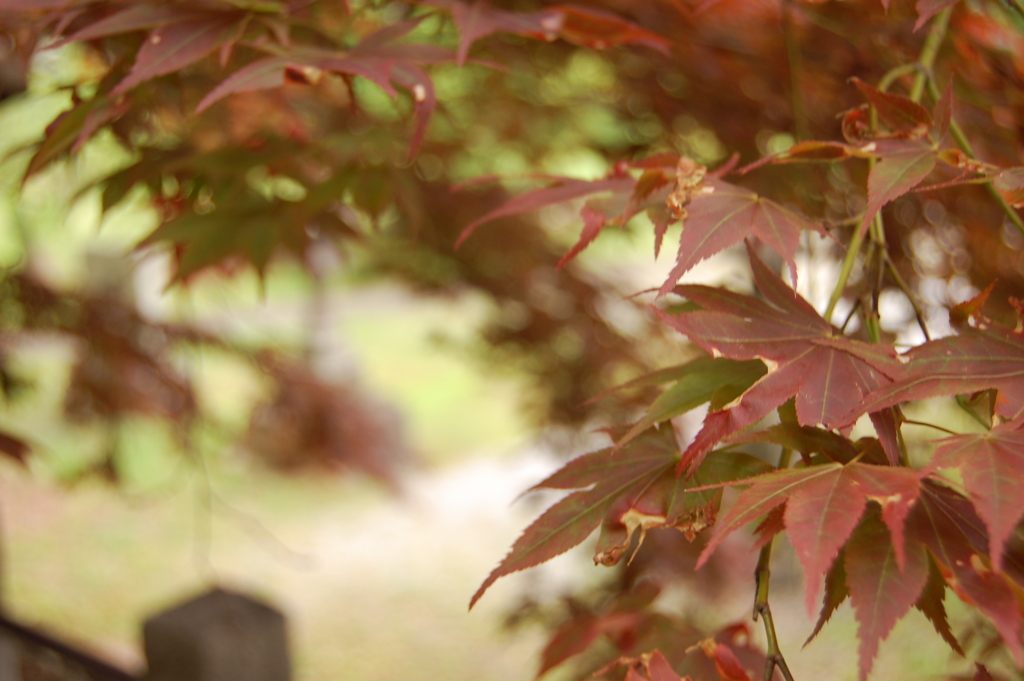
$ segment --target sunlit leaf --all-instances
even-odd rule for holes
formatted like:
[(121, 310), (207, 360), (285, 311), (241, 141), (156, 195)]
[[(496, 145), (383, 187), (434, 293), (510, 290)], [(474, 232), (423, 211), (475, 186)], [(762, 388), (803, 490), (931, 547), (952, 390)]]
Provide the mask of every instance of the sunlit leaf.
[(840, 424), (852, 423), (864, 411), (874, 411), (906, 401), (948, 395), (971, 393), (994, 388), (999, 389), (1001, 398), (997, 403), (996, 412), (1010, 420), (1024, 413), (1024, 334), (994, 324), (984, 329), (969, 327), (961, 330), (961, 334), (935, 340), (913, 348), (904, 355), (905, 361), (893, 375), (894, 383), (880, 387), (865, 398), (863, 403), (839, 420)]
[(693, 469), (721, 439), (759, 420), (792, 397), (796, 397), (796, 410), (799, 424), (833, 427), (871, 391), (889, 382), (887, 375), (897, 372), (897, 363), (891, 347), (859, 343), (847, 338), (818, 315), (814, 308), (779, 279), (750, 251), (750, 259), (758, 288), (765, 300), (696, 285), (678, 286), (676, 292), (701, 306), (703, 311), (663, 316), (667, 323), (709, 353), (737, 360), (762, 359), (769, 367), (768, 373), (726, 408), (708, 413), (702, 429), (681, 460), (681, 469)]
[(690, 481), (679, 478), (674, 474), (678, 453), (670, 428), (661, 432), (651, 431), (623, 447), (605, 449), (578, 457), (537, 485), (533, 489), (586, 489), (573, 493), (550, 508), (527, 528), (506, 557), (484, 582), (471, 600), (470, 608), (499, 577), (540, 564), (578, 545), (600, 525), (602, 529), (594, 561), (611, 566), (619, 561), (638, 531), (641, 541), (646, 532), (655, 528), (674, 528), (692, 536), (713, 522), (722, 491), (713, 489), (693, 491), (689, 489), (761, 474), (770, 468), (766, 463), (743, 453), (725, 453), (706, 463)]

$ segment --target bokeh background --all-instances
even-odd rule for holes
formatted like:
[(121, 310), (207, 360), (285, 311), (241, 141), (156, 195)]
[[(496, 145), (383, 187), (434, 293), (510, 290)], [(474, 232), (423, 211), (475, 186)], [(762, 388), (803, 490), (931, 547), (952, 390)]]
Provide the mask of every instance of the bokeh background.
[[(71, 160), (52, 165), (25, 183), (26, 147), (42, 138), (47, 124), (69, 105), (68, 84), (90, 83), (101, 68), (77, 44), (36, 54), (25, 93), (0, 106), (0, 267), (30, 267), (54, 284), (83, 291), (111, 291), (152, 321), (183, 321), (249, 347), (273, 347), (286, 356), (304, 358), (319, 379), (342, 385), (372, 415), (365, 428), (392, 433), (393, 467), (386, 476), (362, 470), (275, 470), (264, 466), (280, 421), (252, 428), (254, 407), (273, 397), (265, 368), (209, 346), (178, 351), (173, 361), (192, 381), (207, 419), (184, 448), (166, 422), (141, 417), (120, 420), (116, 426), (69, 423), (63, 414), (74, 362), (73, 347), (40, 335), (6, 358), (14, 373), (30, 379), (0, 413), (0, 426), (33, 446), (25, 467), (0, 460), (0, 546), (4, 597), (9, 612), (131, 669), (141, 666), (140, 619), (214, 583), (251, 592), (277, 604), (289, 616), (297, 681), (526, 680), (534, 678), (548, 631), (542, 619), (514, 618), (524, 603), (557, 602), (563, 594), (582, 591), (609, 578), (592, 564), (590, 543), (536, 570), (502, 580), (470, 614), (466, 608), (470, 596), (549, 497), (520, 494), (569, 457), (604, 443), (575, 405), (598, 392), (593, 386), (570, 381), (570, 392), (553, 397), (537, 393), (537, 376), (545, 376), (543, 360), (581, 357), (578, 336), (550, 338), (550, 358), (496, 352), (481, 339), (497, 318), (513, 338), (517, 315), (523, 311), (466, 287), (446, 287), (443, 264), (403, 258), (400, 249), (324, 254), (316, 281), (298, 262), (275, 260), (261, 279), (250, 268), (167, 287), (171, 266), (166, 253), (134, 248), (160, 222), (149, 196), (141, 190), (104, 212), (101, 192), (91, 183), (128, 163), (131, 155), (111, 135), (101, 133)], [(495, 75), (481, 65), (441, 66), (431, 73), (447, 110), (432, 130), (415, 170), (424, 181), (544, 172), (584, 178), (601, 177), (612, 157), (668, 139), (691, 155), (711, 165), (725, 160), (730, 149), (702, 119), (706, 108), (725, 112), (717, 123), (741, 136), (753, 119), (758, 154), (785, 149), (792, 141), (770, 73), (753, 74), (732, 91), (746, 105), (725, 109), (701, 96), (717, 76), (708, 60), (702, 82), (653, 69), (643, 58), (547, 45), (526, 56), (518, 37), (502, 43), (510, 60), (525, 60), (500, 78), (520, 107), (540, 108), (543, 127), (523, 136), (515, 110), (491, 101), (491, 109), (476, 96)], [(655, 260), (650, 226), (606, 234), (579, 258), (577, 279), (600, 280), (605, 317), (626, 337), (650, 323), (625, 297), (661, 284), (672, 263), (671, 247)], [(813, 626), (801, 603), (800, 572), (784, 546), (772, 597), (787, 659), (798, 678), (856, 678), (855, 624), (848, 604), (804, 652), (797, 652)], [(952, 658), (916, 610), (883, 645), (873, 678), (926, 679), (944, 674)], [(965, 252), (963, 230), (933, 230), (943, 206), (923, 203), (906, 219), (923, 226), (908, 249), (935, 250), (936, 320), (949, 300), (961, 301), (977, 291), (966, 270), (948, 266)], [(713, 598), (682, 589), (671, 604), (712, 627), (749, 618), (749, 589)], [(803, 292), (814, 300), (828, 294), (837, 261), (827, 244), (809, 241), (801, 255)], [(604, 386), (636, 374), (630, 360), (660, 366), (686, 355), (671, 339), (654, 338), (645, 357), (621, 359), (619, 369), (601, 377)], [(742, 256), (728, 251), (687, 278), (744, 288)], [(576, 240), (573, 206), (544, 209), (539, 225), (560, 247)], [(367, 113), (384, 121), (400, 120), (406, 112), (359, 79), (353, 93)], [(559, 283), (541, 275), (523, 280), (557, 318)], [(897, 334), (911, 315), (897, 295), (883, 316)], [(657, 82), (655, 100), (629, 90)], [(540, 408), (562, 416), (538, 427)], [(290, 187), (247, 178), (285, 196)], [(573, 678), (571, 669), (556, 669), (550, 679)], [(419, 285), (409, 285), (407, 271), (416, 269)], [(687, 101), (693, 113), (672, 111)]]

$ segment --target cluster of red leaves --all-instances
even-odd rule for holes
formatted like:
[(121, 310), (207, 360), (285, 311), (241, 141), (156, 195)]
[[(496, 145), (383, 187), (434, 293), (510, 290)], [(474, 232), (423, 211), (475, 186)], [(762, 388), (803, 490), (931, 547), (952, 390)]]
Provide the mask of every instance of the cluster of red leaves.
[[(551, 185), (517, 197), (469, 224), (462, 240), (487, 221), (583, 197), (583, 234), (561, 263), (576, 257), (608, 225), (623, 226), (643, 210), (654, 225), (657, 250), (671, 221), (684, 221), (677, 264), (658, 294), (675, 293), (692, 306), (681, 314), (660, 313), (664, 321), (713, 356), (642, 379), (678, 380), (624, 436), (612, 433), (616, 446), (574, 460), (536, 487), (576, 490), (535, 520), (474, 595), (471, 606), (498, 577), (540, 563), (582, 542), (600, 524), (595, 563), (615, 564), (630, 547), (633, 534), (655, 528), (676, 528), (689, 535), (710, 524), (715, 528), (696, 565), (699, 569), (726, 536), (758, 520), (758, 547), (785, 531), (805, 571), (807, 610), (812, 611), (823, 579), (826, 583), (825, 603), (814, 636), (838, 605), (849, 596), (860, 628), (860, 678), (867, 678), (880, 643), (912, 606), (922, 610), (953, 649), (962, 652), (948, 624), (942, 602), (945, 585), (992, 620), (1017, 665), (1024, 664), (1021, 630), (1024, 556), (1006, 554), (1007, 541), (1024, 514), (1024, 401), (1020, 392), (1024, 373), (1024, 333), (987, 321), (979, 312), (990, 290), (950, 312), (957, 335), (925, 343), (898, 356), (892, 344), (854, 340), (826, 320), (757, 258), (752, 243), (759, 242), (782, 256), (796, 284), (795, 254), (802, 230), (825, 230), (794, 212), (718, 178), (731, 171), (731, 162), (705, 180), (704, 169), (685, 157), (666, 155), (618, 164), (605, 179), (590, 182), (550, 177)], [(846, 112), (841, 125), (846, 142), (803, 141), (738, 170), (741, 175), (769, 165), (870, 159), (866, 207), (858, 219), (857, 238), (862, 237), (885, 206), (912, 190), (929, 191), (985, 180), (1010, 207), (1021, 204), (1015, 188), (1022, 169), (986, 165), (947, 145), (954, 104), (948, 85), (930, 112), (908, 96), (891, 94), (853, 78), (869, 104)], [(926, 469), (909, 468), (901, 451), (901, 403), (939, 396), (973, 394), (995, 389), (994, 424), (988, 433), (942, 439)], [(758, 298), (707, 286), (675, 284), (697, 262), (746, 240)], [(802, 465), (753, 476), (734, 450), (714, 448), (728, 442), (772, 442), (801, 453)], [(679, 453), (670, 428), (647, 430), (703, 403), (711, 405), (699, 434)], [(631, 662), (626, 678), (670, 678), (657, 654)], [(744, 488), (734, 504), (716, 523), (717, 498), (706, 499), (707, 492), (736, 484)], [(873, 442), (852, 442), (842, 435), (864, 414), (869, 414), (879, 437)], [(782, 425), (736, 436), (777, 409), (784, 420)], [(939, 471), (956, 470), (963, 481), (962, 493)], [(751, 376), (744, 362), (759, 361), (765, 368)], [(922, 23), (943, 8), (921, 7)], [(719, 668), (721, 679), (745, 678)]]

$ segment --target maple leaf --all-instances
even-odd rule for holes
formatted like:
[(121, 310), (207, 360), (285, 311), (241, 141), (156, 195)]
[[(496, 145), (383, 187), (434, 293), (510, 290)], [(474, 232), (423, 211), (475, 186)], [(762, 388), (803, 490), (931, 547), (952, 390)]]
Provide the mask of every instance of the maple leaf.
[(918, 17), (914, 27), (914, 31), (919, 30), (929, 19), (943, 10), (959, 2), (961, 0), (917, 0), (915, 8), (918, 13)]
[[(585, 196), (601, 193), (631, 193), (638, 181), (629, 176), (613, 176), (601, 180), (591, 181), (568, 178), (548, 178), (554, 183), (549, 186), (530, 191), (514, 198), (475, 220), (465, 227), (456, 242), (456, 249), (481, 225), (499, 218), (518, 215)], [(589, 238), (585, 233), (584, 238)], [(591, 236), (588, 241), (593, 241)]]
[(712, 638), (708, 638), (701, 641), (687, 650), (692, 650), (698, 648), (702, 650), (706, 656), (714, 662), (715, 669), (722, 681), (751, 681), (751, 677), (729, 646)]
[(765, 300), (698, 285), (678, 286), (675, 291), (704, 309), (677, 315), (661, 314), (667, 323), (711, 354), (738, 360), (762, 359), (768, 366), (768, 373), (734, 401), (720, 410), (709, 412), (700, 431), (681, 459), (680, 470), (693, 471), (717, 442), (740, 429), (751, 425), (794, 396), (798, 424), (833, 427), (872, 390), (889, 382), (888, 375), (895, 372), (898, 364), (891, 346), (867, 345), (847, 338), (817, 314), (813, 307), (786, 285), (760, 261), (748, 244), (749, 257), (757, 286)]
[(754, 442), (768, 442), (797, 451), (803, 455), (806, 463), (811, 463), (810, 455), (823, 454), (833, 461), (844, 464), (849, 463), (855, 459), (883, 465), (888, 461), (883, 457), (874, 457), (875, 460), (869, 460), (872, 450), (863, 448), (865, 443), (853, 443), (843, 436), (821, 428), (810, 426), (801, 426), (796, 423), (782, 423), (759, 431), (740, 434), (727, 439), (730, 444)]
[(931, 116), (925, 108), (908, 97), (882, 91), (855, 77), (850, 79), (872, 105), (880, 118), (893, 130), (899, 134), (912, 137), (921, 137), (933, 124)]
[(677, 381), (652, 403), (645, 414), (615, 445), (621, 447), (655, 424), (669, 420), (711, 401), (713, 408), (722, 394), (727, 394), (729, 399), (747, 389), (754, 382), (765, 374), (765, 367), (760, 361), (752, 360), (743, 362), (721, 358), (704, 357), (659, 373), (660, 378), (672, 377)]
[(960, 471), (967, 494), (988, 529), (989, 543), (988, 552), (995, 570), (1002, 570), (1004, 545), (1024, 512), (1024, 497), (1021, 493), (1020, 481), (1024, 475), (1024, 432), (1007, 423), (995, 427), (987, 433), (960, 435), (940, 440), (928, 469), (956, 469)]
[(30, 160), (22, 180), (27, 179), (66, 154), (77, 152), (88, 139), (100, 128), (124, 114), (131, 107), (131, 103), (123, 99), (113, 102), (105, 95), (98, 95), (91, 99), (77, 104), (71, 109), (60, 114), (47, 128), (45, 138)]
[(1006, 575), (995, 572), (988, 567), (984, 558), (989, 542), (984, 525), (969, 500), (934, 481), (926, 479), (922, 481), (919, 500), (906, 518), (907, 547), (919, 543), (925, 545), (938, 565), (946, 582), (962, 600), (974, 605), (992, 621), (1019, 666), (1024, 662), (1024, 651), (1020, 642), (1021, 614), (1016, 595), (1019, 588)]
[[(804, 643), (804, 648), (815, 638), (834, 613), (845, 601), (849, 596), (849, 590), (846, 582), (845, 561), (844, 552), (841, 548), (825, 577), (824, 597), (818, 619), (812, 632)], [(783, 507), (777, 507), (773, 512)]]
[(866, 210), (860, 226), (861, 233), (865, 232), (868, 226), (883, 206), (913, 189), (931, 173), (936, 163), (936, 152), (932, 145), (926, 141), (918, 139), (901, 140), (897, 139), (884, 139), (868, 143), (863, 149), (876, 154), (880, 158), (870, 173), (868, 179), (868, 197)]
[(207, 18), (210, 14), (171, 5), (136, 4), (123, 9), (86, 26), (49, 46), (48, 49), (53, 49), (70, 42), (93, 40), (136, 31), (152, 29), (166, 24), (197, 20)]
[[(138, 244), (137, 249), (161, 242), (168, 242), (176, 246), (176, 269), (173, 281), (180, 281), (205, 268), (219, 263), (232, 256), (240, 256), (253, 265), (262, 277), (275, 249), (282, 247), (299, 257), (303, 256), (311, 239), (305, 228), (314, 220), (322, 217), (334, 199), (352, 181), (353, 171), (345, 169), (317, 185), (309, 187), (304, 199), (296, 202), (272, 200), (253, 194), (225, 198), (214, 211), (207, 213), (186, 212), (164, 223)], [(217, 156), (214, 152), (203, 157), (209, 164), (208, 169), (212, 172), (228, 170), (216, 168)], [(337, 222), (318, 220), (320, 226), (337, 227)], [(130, 175), (125, 183), (138, 180)]]
[(789, 266), (792, 280), (796, 282), (796, 267), (794, 258), (802, 230), (810, 230), (825, 234), (821, 226), (776, 203), (758, 196), (755, 192), (715, 179), (708, 179), (705, 184), (708, 190), (695, 196), (687, 207), (676, 263), (658, 294), (666, 295), (683, 275), (699, 262), (751, 236), (756, 237), (781, 256)]
[[(658, 295), (663, 295), (670, 291), (679, 278), (699, 262), (751, 236), (755, 236), (782, 256), (789, 265), (794, 282), (796, 275), (794, 257), (802, 230), (813, 230), (825, 235), (822, 227), (785, 208), (750, 191), (713, 178), (704, 179), (705, 169), (686, 158), (666, 153), (642, 161), (620, 164), (605, 178), (593, 181), (549, 177), (553, 184), (516, 197), (467, 225), (457, 241), (457, 247), (482, 224), (498, 218), (520, 214), (558, 203), (595, 194), (611, 194), (604, 202), (588, 201), (581, 211), (585, 226), (580, 239), (560, 262), (562, 267), (594, 240), (604, 226), (625, 224), (641, 210), (646, 210), (655, 224), (656, 253), (669, 223), (681, 219), (685, 220), (676, 264)], [(628, 168), (645, 169), (638, 179), (626, 174)], [(669, 185), (674, 179), (675, 184), (670, 193)], [(671, 210), (664, 210), (666, 200)]]
[(505, 558), (489, 575), (471, 599), (470, 608), (498, 578), (542, 563), (580, 544), (600, 525), (602, 529), (594, 561), (611, 566), (620, 560), (637, 530), (642, 534), (655, 527), (673, 527), (693, 535), (712, 521), (721, 497), (721, 490), (688, 491), (693, 488), (756, 475), (770, 468), (765, 462), (742, 453), (728, 452), (710, 461), (689, 481), (677, 477), (674, 472), (678, 457), (678, 450), (671, 429), (651, 431), (624, 447), (599, 450), (575, 459), (531, 489), (577, 490), (548, 509), (524, 531)]
[(846, 581), (858, 626), (860, 680), (865, 681), (871, 669), (880, 641), (885, 639), (895, 625), (918, 600), (928, 579), (929, 557), (922, 545), (907, 546), (901, 566), (885, 525), (873, 514), (868, 514), (854, 532), (844, 548)]
[(660, 650), (655, 650), (641, 655), (635, 658), (621, 657), (594, 674), (595, 678), (615, 667), (625, 665), (627, 669), (625, 677), (626, 681), (690, 681), (690, 677), (680, 677), (676, 672)]
[(151, 32), (136, 55), (135, 62), (128, 76), (111, 91), (111, 96), (116, 97), (150, 79), (177, 71), (196, 62), (227, 43), (237, 40), (248, 20), (248, 16), (231, 13), (213, 13), (205, 18), (160, 25)]
[(642, 581), (630, 591), (619, 594), (609, 611), (602, 613), (584, 612), (570, 620), (555, 632), (541, 654), (541, 664), (535, 678), (541, 678), (546, 672), (570, 658), (587, 650), (600, 636), (605, 635), (614, 638), (635, 630), (642, 622), (644, 618), (643, 611), (660, 595), (661, 589), (649, 581)]
[(920, 611), (928, 618), (936, 631), (954, 651), (964, 657), (964, 652), (956, 638), (951, 631), (944, 605), (946, 586), (941, 574), (933, 559), (929, 555), (929, 575), (926, 583), (915, 606)]
[[(928, 618), (937, 632), (955, 652), (964, 655), (963, 651), (950, 628), (943, 603), (946, 585), (933, 560), (927, 555), (928, 577), (914, 606)], [(847, 583), (845, 550), (841, 550), (825, 578), (825, 592), (819, 617), (812, 632), (804, 644), (805, 647), (814, 639), (833, 614), (851, 594)], [(878, 538), (884, 544), (886, 540)]]
[(1024, 334), (996, 325), (990, 325), (985, 328), (963, 327), (958, 335), (930, 341), (911, 349), (901, 357), (905, 360), (896, 373), (890, 374), (894, 380), (891, 384), (881, 386), (864, 398), (863, 402), (838, 421), (838, 425), (850, 424), (865, 411), (876, 411), (906, 401), (977, 392), (996, 387), (1000, 394), (995, 411), (1008, 420), (1013, 420), (1024, 413)]
[(644, 44), (668, 55), (670, 44), (666, 39), (612, 13), (573, 5), (555, 5), (533, 13), (510, 12), (494, 8), (485, 0), (462, 2), (458, 0), (416, 0), (421, 3), (441, 8), (450, 12), (460, 32), (460, 42), (458, 50), (458, 64), (463, 64), (473, 43), (496, 32), (506, 32), (543, 40), (553, 40), (559, 37), (574, 44), (597, 49), (624, 44)]
[(756, 161), (736, 170), (736, 174), (743, 175), (769, 164), (773, 165), (799, 163), (828, 163), (851, 158), (870, 158), (874, 155), (856, 146), (839, 142), (808, 140), (795, 143), (786, 150), (765, 156)]
[(232, 74), (204, 96), (195, 109), (200, 113), (228, 95), (283, 86), (289, 79), (289, 73), (300, 77), (312, 77), (321, 72), (341, 73), (361, 76), (376, 84), (392, 98), (397, 96), (395, 85), (409, 91), (413, 99), (416, 126), (410, 141), (409, 158), (414, 156), (420, 145), (437, 104), (436, 94), (433, 82), (420, 65), (444, 62), (453, 59), (450, 51), (427, 44), (396, 44), (392, 43), (413, 30), (419, 22), (409, 21), (386, 27), (370, 35), (344, 53), (309, 47), (296, 48), (252, 62)]
[(910, 469), (881, 466), (853, 462), (847, 465), (832, 463), (804, 469), (790, 469), (775, 471), (756, 478), (743, 480), (742, 484), (749, 484), (719, 523), (698, 561), (698, 568), (704, 564), (725, 537), (785, 503), (784, 520), (787, 534), (805, 571), (805, 604), (810, 614), (823, 577), (856, 526), (869, 500), (881, 506), (881, 516), (890, 534), (896, 564), (901, 570), (906, 564), (903, 527), (905, 517), (918, 495), (921, 473)]

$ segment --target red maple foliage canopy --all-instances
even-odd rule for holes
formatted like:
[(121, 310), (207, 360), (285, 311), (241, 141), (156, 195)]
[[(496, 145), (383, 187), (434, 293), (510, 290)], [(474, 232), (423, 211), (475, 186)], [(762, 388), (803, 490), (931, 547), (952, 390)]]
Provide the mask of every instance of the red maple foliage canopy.
[[(1024, 668), (1024, 305), (1024, 164), (1024, 3), (1013, 1), (608, 0), (555, 4), (542, 0), (436, 0), (381, 2), (310, 0), (0, 0), (0, 26), (10, 46), (8, 61), (23, 69), (32, 53), (74, 44), (103, 66), (98, 81), (68, 85), (68, 105), (34, 146), (19, 151), (25, 182), (79, 152), (107, 130), (133, 159), (95, 185), (106, 211), (140, 188), (160, 211), (161, 224), (138, 245), (170, 250), (177, 284), (250, 265), (262, 274), (277, 258), (292, 257), (316, 274), (312, 252), (321, 245), (360, 250), (375, 269), (429, 291), (481, 290), (510, 312), (483, 331), (491, 346), (528, 357), (552, 419), (578, 425), (600, 419), (610, 445), (573, 460), (535, 487), (568, 493), (530, 525), (472, 598), (471, 605), (500, 577), (546, 562), (598, 533), (594, 561), (618, 571), (601, 606), (577, 606), (556, 626), (539, 671), (582, 659), (577, 672), (630, 680), (793, 678), (778, 641), (768, 599), (773, 545), (785, 534), (804, 573), (806, 607), (821, 612), (811, 639), (848, 597), (859, 628), (859, 679), (869, 678), (880, 644), (912, 607), (920, 610), (978, 680)], [(137, 341), (148, 322), (130, 315), (114, 334), (103, 323), (103, 306), (21, 272), (4, 272), (7, 334), (49, 332), (81, 338), (78, 414), (105, 417), (138, 410), (187, 424), (201, 416), (188, 384), (166, 361), (164, 344), (225, 342), (185, 327), (162, 327), (160, 348)], [(671, 580), (725, 580), (720, 555), (747, 526), (752, 528), (754, 619), (763, 621), (767, 650), (755, 648), (746, 623), (711, 632), (653, 606)], [(586, 249), (609, 229), (652, 236), (656, 258), (668, 237), (679, 241), (672, 269), (657, 291), (623, 290), (601, 278)], [(747, 288), (700, 282), (698, 264), (725, 255), (749, 262)], [(324, 396), (313, 376), (260, 359), (289, 390)], [(532, 189), (508, 193), (500, 187), (499, 146), (514, 157)], [(970, 637), (953, 632), (943, 605), (950, 590), (977, 617)], [(578, 212), (583, 231), (572, 246), (548, 223), (556, 205)], [(628, 330), (601, 311), (612, 300), (644, 316), (641, 331)], [(276, 193), (244, 179), (254, 169), (299, 189)], [(551, 149), (586, 151), (581, 169), (550, 162)], [(22, 460), (28, 453), (19, 435), (0, 432), (0, 450)], [(678, 416), (705, 407), (698, 432), (686, 433)], [(606, 379), (625, 374), (634, 378), (618, 387)], [(688, 360), (654, 370), (663, 357)]]

